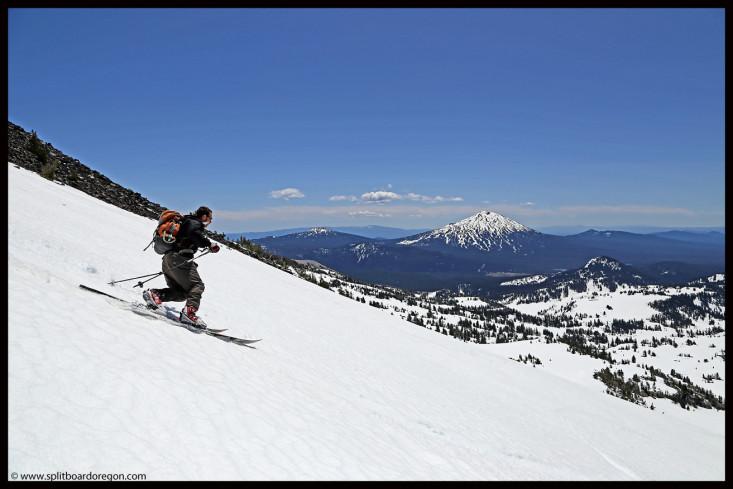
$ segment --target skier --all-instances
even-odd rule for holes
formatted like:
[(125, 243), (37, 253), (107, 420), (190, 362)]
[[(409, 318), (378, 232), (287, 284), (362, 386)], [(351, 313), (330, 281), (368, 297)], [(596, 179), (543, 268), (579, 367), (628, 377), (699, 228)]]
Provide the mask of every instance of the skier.
[(150, 308), (156, 309), (164, 302), (187, 302), (179, 315), (180, 321), (201, 329), (207, 329), (205, 322), (200, 318), (196, 314), (200, 306), (201, 299), (205, 286), (197, 271), (198, 265), (193, 261), (185, 262), (192, 259), (199, 247), (209, 248), (214, 254), (220, 250), (218, 244), (212, 242), (203, 234), (203, 230), (212, 222), (213, 214), (209, 207), (202, 206), (193, 214), (186, 215), (177, 239), (177, 246), (163, 256), (162, 263), (162, 268), (168, 288), (159, 289), (148, 289), (143, 292), (143, 298)]

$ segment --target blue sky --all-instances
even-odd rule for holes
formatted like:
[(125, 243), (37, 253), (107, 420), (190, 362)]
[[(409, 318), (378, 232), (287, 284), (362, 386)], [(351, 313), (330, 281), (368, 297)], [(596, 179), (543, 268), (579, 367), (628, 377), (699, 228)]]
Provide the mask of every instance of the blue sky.
[(723, 9), (122, 9), (8, 9), (8, 119), (117, 182), (164, 206), (186, 211), (205, 204), (214, 209), (213, 230), (228, 233), (297, 227), (378, 225), (408, 228), (437, 228), (483, 210), (493, 210), (531, 227), (590, 225), (600, 229), (632, 225), (684, 227), (724, 225), (725, 34)]

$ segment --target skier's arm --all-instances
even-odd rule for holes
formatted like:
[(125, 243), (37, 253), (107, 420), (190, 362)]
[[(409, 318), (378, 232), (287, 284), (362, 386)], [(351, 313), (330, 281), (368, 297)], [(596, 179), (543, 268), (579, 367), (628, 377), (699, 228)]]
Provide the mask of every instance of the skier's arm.
[(191, 228), (190, 232), (188, 237), (195, 246), (202, 248), (207, 248), (211, 247), (211, 242), (203, 233), (203, 225), (199, 222), (193, 222)]

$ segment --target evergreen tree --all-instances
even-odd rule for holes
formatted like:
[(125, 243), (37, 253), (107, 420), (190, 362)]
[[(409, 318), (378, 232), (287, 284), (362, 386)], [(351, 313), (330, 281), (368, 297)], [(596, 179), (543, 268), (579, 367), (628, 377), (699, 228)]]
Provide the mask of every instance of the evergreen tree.
[[(37, 135), (35, 131), (31, 131), (31, 139), (29, 144), (28, 149), (39, 158), (42, 163), (46, 163), (48, 160), (48, 151), (46, 147), (40, 140)], [(54, 169), (55, 171), (55, 164)]]

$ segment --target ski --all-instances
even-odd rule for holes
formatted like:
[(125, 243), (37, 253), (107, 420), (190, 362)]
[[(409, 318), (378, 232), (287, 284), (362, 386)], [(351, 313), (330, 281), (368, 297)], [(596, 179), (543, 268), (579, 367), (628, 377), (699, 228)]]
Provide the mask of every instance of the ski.
[(102, 291), (80, 284), (79, 287), (87, 291), (107, 297), (116, 301), (132, 312), (137, 314), (155, 319), (162, 319), (176, 326), (182, 327), (190, 331), (198, 334), (203, 333), (217, 338), (223, 341), (233, 343), (244, 346), (248, 346), (256, 342), (261, 341), (261, 339), (250, 339), (240, 338), (222, 334), (227, 329), (200, 329), (177, 320), (175, 312), (165, 308), (153, 309), (141, 302), (133, 302), (122, 299)]
[(79, 287), (85, 290), (105, 296), (116, 300), (125, 303), (129, 302), (117, 297), (113, 296), (109, 294), (87, 286), (80, 284)]
[[(181, 322), (177, 317), (175, 311), (169, 310), (164, 306), (159, 307), (158, 309), (154, 309), (142, 302), (131, 302), (131, 311), (146, 316), (153, 315), (172, 321), (179, 326), (186, 327), (192, 331), (204, 331), (189, 324)], [(228, 329), (216, 329), (208, 328), (209, 331), (216, 333), (220, 333)]]
[[(163, 319), (176, 326), (182, 327), (197, 334), (204, 333), (224, 341), (246, 346), (261, 340), (259, 339), (247, 339), (235, 337), (220, 333), (225, 330), (210, 329), (212, 328), (202, 329), (196, 328), (195, 326), (180, 322), (175, 316), (175, 311), (167, 311), (164, 314), (162, 311), (150, 309), (144, 303), (131, 303), (131, 308), (132, 312), (145, 316)], [(171, 313), (171, 315), (166, 314)]]

